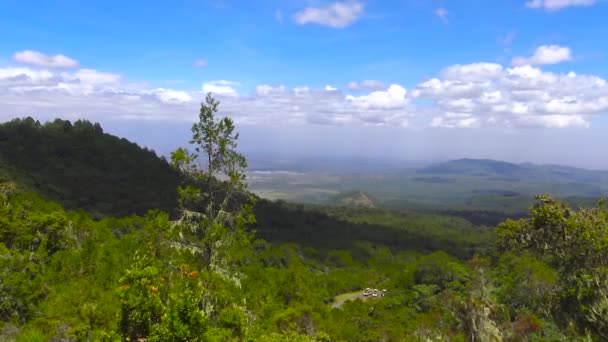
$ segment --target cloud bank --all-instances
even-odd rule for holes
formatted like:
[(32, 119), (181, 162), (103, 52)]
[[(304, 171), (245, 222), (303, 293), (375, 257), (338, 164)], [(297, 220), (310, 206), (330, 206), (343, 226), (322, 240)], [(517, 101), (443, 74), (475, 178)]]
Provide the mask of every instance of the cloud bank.
[(595, 117), (608, 114), (608, 85), (606, 80), (594, 75), (580, 75), (574, 72), (558, 73), (542, 70), (540, 66), (570, 60), (572, 52), (568, 48), (556, 46), (540, 46), (531, 57), (516, 57), (510, 67), (495, 63), (481, 62), (448, 66), (438, 72), (436, 76), (409, 87), (399, 84), (386, 85), (380, 81), (370, 80), (351, 82), (343, 88), (335, 85), (328, 85), (321, 89), (280, 85), (259, 85), (251, 92), (240, 92), (241, 85), (236, 81), (214, 80), (203, 82), (199, 90), (187, 91), (164, 88), (152, 88), (127, 82), (122, 75), (85, 68), (68, 71), (56, 68), (10, 67), (0, 68), (0, 119), (4, 120), (27, 115), (50, 119), (54, 117), (122, 120), (193, 121), (207, 92), (213, 92), (222, 102), (222, 109), (239, 123), (246, 124), (364, 126), (368, 125), (394, 127), (468, 129), (484, 127), (513, 128), (540, 127), (550, 128), (589, 127)]

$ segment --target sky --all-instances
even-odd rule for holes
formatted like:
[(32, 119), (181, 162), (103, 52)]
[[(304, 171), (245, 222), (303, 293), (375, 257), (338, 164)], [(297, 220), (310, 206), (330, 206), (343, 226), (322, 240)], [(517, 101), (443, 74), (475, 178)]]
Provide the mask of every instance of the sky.
[(57, 118), (100, 122), (106, 131), (123, 136), (164, 154), (188, 142), (189, 127), (196, 119), (201, 102), (209, 91), (221, 101), (221, 114), (233, 117), (241, 134), (240, 148), (244, 153), (282, 156), (357, 157), (417, 161), (462, 158), (491, 158), (519, 162), (553, 163), (608, 170), (608, 137), (608, 24), (608, 0), (352, 0), (340, 1), (306, 0), (115, 1), (3, 0), (0, 7), (0, 121), (27, 116), (43, 121)]

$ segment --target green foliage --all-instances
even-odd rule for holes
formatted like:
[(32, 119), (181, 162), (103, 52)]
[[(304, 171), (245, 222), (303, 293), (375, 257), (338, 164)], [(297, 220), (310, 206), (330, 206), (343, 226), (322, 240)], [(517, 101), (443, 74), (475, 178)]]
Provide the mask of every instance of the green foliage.
[(37, 192), (44, 198), (62, 203), (67, 209), (83, 209), (97, 218), (108, 216), (127, 216), (135, 213), (144, 214), (151, 209), (159, 209), (169, 212), (176, 207), (176, 188), (180, 181), (179, 176), (166, 161), (159, 158), (153, 151), (146, 149), (126, 140), (104, 133), (100, 126), (81, 119), (73, 123), (59, 119), (42, 124), (30, 118), (12, 120), (0, 125), (0, 174), (5, 173), (7, 177), (15, 179), (28, 190)]
[(529, 311), (542, 313), (546, 316), (549, 310), (548, 301), (558, 288), (559, 277), (555, 270), (537, 259), (528, 253), (518, 254), (507, 252), (500, 257), (495, 270), (497, 279), (496, 283), (499, 284), (498, 295), (503, 303), (508, 303), (513, 316), (521, 312)]
[(172, 166), (183, 175), (184, 183), (178, 187), (178, 199), (180, 215), (175, 225), (175, 233), (180, 239), (173, 238), (173, 246), (180, 250), (187, 250), (200, 255), (204, 261), (206, 268), (214, 270), (228, 276), (234, 272), (233, 265), (241, 261), (251, 242), (252, 236), (246, 226), (256, 221), (251, 209), (255, 199), (244, 191), (246, 186), (244, 169), (247, 165), (245, 158), (236, 151), (238, 137), (232, 120), (226, 117), (218, 120), (215, 115), (219, 108), (219, 102), (208, 93), (205, 103), (201, 104), (199, 121), (193, 124), (191, 144), (194, 144), (196, 153), (202, 153), (207, 164), (205, 169), (198, 168), (195, 163), (199, 154), (192, 154), (182, 147), (172, 153)]
[(417, 265), (414, 275), (416, 283), (421, 284), (433, 285), (442, 290), (449, 288), (455, 290), (461, 290), (465, 283), (467, 283), (470, 277), (470, 270), (453, 258), (443, 252), (437, 252), (421, 258)]
[(504, 250), (527, 251), (554, 268), (559, 276), (555, 291), (551, 296), (551, 302), (554, 306), (552, 312), (563, 327), (574, 326), (580, 333), (589, 334), (598, 339), (608, 339), (608, 267), (606, 263), (608, 259), (608, 211), (601, 205), (592, 209), (573, 210), (567, 204), (557, 201), (546, 195), (538, 196), (539, 203), (531, 210), (532, 218), (515, 221), (508, 220), (498, 227), (499, 247)]
[(138, 258), (137, 255), (135, 261), (131, 269), (127, 271), (124, 277), (119, 280), (120, 284), (120, 291), (119, 295), (121, 302), (121, 321), (120, 326), (122, 334), (132, 339), (144, 338), (150, 336), (151, 332), (155, 329), (163, 314), (164, 308), (158, 293), (158, 284), (161, 279), (159, 270), (151, 264), (151, 262), (144, 257)]
[(287, 243), (292, 242), (326, 251), (338, 248), (354, 251), (352, 255), (353, 259), (364, 259), (369, 256), (359, 246), (363, 243), (392, 247), (394, 251), (403, 250), (414, 250), (426, 253), (442, 250), (463, 259), (469, 258), (488, 249), (494, 238), (493, 229), (475, 226), (463, 219), (445, 215), (402, 212), (370, 208), (328, 207), (305, 205), (286, 205), (260, 200), (253, 210), (257, 219), (256, 230), (257, 236), (269, 241)]
[(238, 187), (243, 185), (244, 176), (243, 169), (248, 166), (244, 157), (236, 151), (239, 134), (234, 132), (235, 127), (233, 121), (228, 117), (217, 119), (215, 114), (219, 111), (219, 102), (209, 92), (206, 97), (206, 101), (201, 106), (199, 117), (199, 121), (193, 124), (192, 129), (192, 139), (190, 143), (195, 145), (195, 151), (199, 153), (203, 152), (206, 157), (207, 167), (207, 171), (202, 174), (208, 177), (218, 176), (218, 172), (227, 176), (232, 184)]
[(186, 265), (182, 266), (178, 272), (163, 267), (148, 256), (136, 257), (134, 264), (120, 281), (119, 295), (122, 308), (120, 329), (123, 336), (133, 339), (145, 338), (151, 341), (186, 341), (228, 339), (242, 337), (247, 327), (247, 317), (244, 310), (238, 306), (238, 293), (234, 285), (211, 272), (200, 273), (196, 271), (190, 271)]

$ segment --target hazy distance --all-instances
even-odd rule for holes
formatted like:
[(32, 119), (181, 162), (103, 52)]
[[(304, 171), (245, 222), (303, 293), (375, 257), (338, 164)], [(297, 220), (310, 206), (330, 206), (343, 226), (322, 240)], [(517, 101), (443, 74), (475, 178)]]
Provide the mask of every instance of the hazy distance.
[[(316, 159), (327, 162), (329, 168), (339, 163), (352, 163), (354, 168), (358, 159), (383, 164), (406, 167), (464, 158), (482, 158), (500, 160), (516, 163), (555, 164), (592, 169), (608, 169), (608, 159), (601, 158), (602, 152), (608, 149), (608, 140), (604, 135), (604, 126), (585, 129), (543, 129), (505, 130), (496, 128), (486, 129), (446, 129), (410, 130), (406, 129), (368, 126), (364, 127), (337, 127), (316, 125), (288, 126), (264, 126), (242, 125), (238, 127), (241, 134), (240, 149), (252, 160), (297, 160)], [(159, 154), (166, 155), (179, 146), (188, 146), (190, 123), (143, 122), (135, 124), (108, 121), (104, 126), (108, 132), (125, 137), (153, 149)]]

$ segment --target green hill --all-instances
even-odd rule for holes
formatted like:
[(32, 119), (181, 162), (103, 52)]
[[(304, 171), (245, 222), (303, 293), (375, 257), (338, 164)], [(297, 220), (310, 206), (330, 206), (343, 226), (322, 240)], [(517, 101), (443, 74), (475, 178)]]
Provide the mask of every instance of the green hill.
[(68, 121), (58, 119), (52, 122), (42, 124), (30, 118), (14, 120), (0, 125), (0, 175), (17, 180), (26, 190), (38, 193), (43, 198), (61, 203), (68, 209), (84, 209), (94, 217), (121, 216), (144, 213), (151, 209), (159, 209), (170, 212), (176, 205), (176, 189), (180, 181), (180, 177), (165, 160), (158, 157), (154, 152), (129, 141), (105, 133), (99, 124), (93, 124), (87, 121), (77, 121), (73, 124)]
[(529, 163), (517, 164), (501, 161), (486, 159), (459, 159), (433, 165), (416, 171), (421, 175), (432, 175), (482, 177), (493, 178), (497, 180), (503, 180), (530, 181), (548, 183), (552, 182), (561, 183), (576, 183), (591, 184), (601, 186), (608, 186), (608, 171), (589, 170), (571, 167), (555, 165), (538, 165)]
[(527, 171), (527, 168), (511, 163), (486, 159), (460, 159), (430, 166), (419, 170), (418, 173), (425, 174), (465, 175), (477, 176), (494, 175), (517, 176)]

